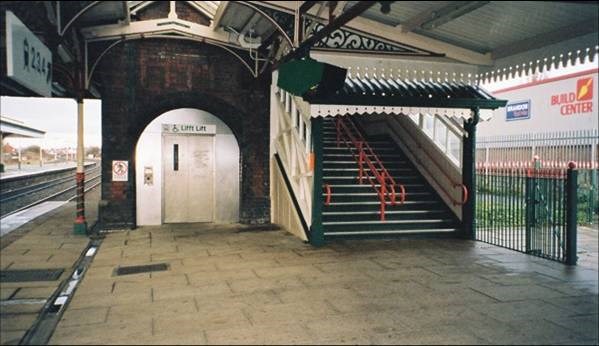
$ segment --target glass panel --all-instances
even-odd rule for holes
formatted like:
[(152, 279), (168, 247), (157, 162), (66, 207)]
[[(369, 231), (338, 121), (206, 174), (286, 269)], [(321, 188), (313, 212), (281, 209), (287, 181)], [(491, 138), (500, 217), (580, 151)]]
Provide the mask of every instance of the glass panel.
[(450, 159), (451, 159), (459, 165), (457, 166), (461, 166), (460, 158), (461, 154), (460, 149), (460, 137), (459, 137), (455, 134), (453, 132), (449, 132), (447, 153), (449, 154)]
[(424, 114), (423, 123), (423, 129), (426, 134), (430, 137), (432, 138), (433, 136), (433, 131), (434, 119), (432, 115), (428, 114)]
[(408, 115), (411, 120), (416, 124), (420, 123), (419, 122), (419, 114), (410, 113), (409, 115)]
[(435, 122), (435, 141), (445, 152), (446, 140), (446, 136), (447, 130), (445, 125), (440, 119), (436, 119)]

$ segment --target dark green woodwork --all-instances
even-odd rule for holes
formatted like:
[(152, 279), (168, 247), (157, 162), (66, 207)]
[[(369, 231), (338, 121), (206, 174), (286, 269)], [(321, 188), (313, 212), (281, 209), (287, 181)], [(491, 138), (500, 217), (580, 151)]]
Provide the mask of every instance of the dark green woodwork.
[(462, 221), (464, 233), (464, 237), (468, 239), (475, 239), (476, 223), (475, 217), (476, 199), (475, 187), (476, 187), (475, 161), (476, 147), (476, 126), (479, 120), (479, 109), (476, 107), (472, 109), (473, 113), (472, 117), (464, 122), (464, 129), (466, 130), (467, 136), (463, 137), (462, 173), (462, 183), (466, 188), (468, 192), (468, 200), (462, 207)]
[(567, 172), (566, 191), (566, 264), (571, 265), (576, 265), (577, 261), (577, 195), (578, 183), (577, 185), (578, 172), (574, 167), (570, 167)]
[(321, 80), (324, 68), (324, 64), (312, 59), (304, 59), (302, 60), (293, 60), (283, 64), (279, 68), (279, 72), (277, 82), (277, 86), (296, 96), (301, 96), (311, 88), (319, 83)]
[(447, 98), (409, 97), (386, 95), (355, 95), (308, 95), (304, 96), (304, 100), (312, 104), (347, 105), (379, 106), (400, 107), (427, 107), (450, 108), (465, 108), (478, 107), (482, 109), (494, 109), (506, 106), (507, 100), (468, 98)]
[(313, 191), (312, 210), (312, 223), (310, 229), (310, 243), (314, 246), (320, 246), (324, 245), (324, 235), (322, 223), (322, 210), (324, 201), (322, 196), (323, 182), (323, 118), (320, 117), (311, 119), (311, 125), (312, 129), (311, 133), (312, 137), (312, 145), (314, 156)]
[(309, 58), (299, 60), (293, 60), (280, 66), (277, 82), (277, 86), (296, 96), (301, 96), (310, 91), (324, 95), (328, 95), (343, 87), (347, 73), (347, 69), (342, 68), (329, 64), (320, 62)]

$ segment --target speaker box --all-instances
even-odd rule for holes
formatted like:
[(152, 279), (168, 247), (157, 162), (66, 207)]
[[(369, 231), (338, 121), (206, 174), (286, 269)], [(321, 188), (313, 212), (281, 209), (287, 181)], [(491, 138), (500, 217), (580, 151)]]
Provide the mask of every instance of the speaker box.
[(308, 93), (311, 94), (325, 95), (332, 94), (343, 87), (347, 73), (347, 69), (307, 58), (300, 60), (293, 60), (284, 64), (279, 67), (277, 86), (296, 96), (303, 96)]

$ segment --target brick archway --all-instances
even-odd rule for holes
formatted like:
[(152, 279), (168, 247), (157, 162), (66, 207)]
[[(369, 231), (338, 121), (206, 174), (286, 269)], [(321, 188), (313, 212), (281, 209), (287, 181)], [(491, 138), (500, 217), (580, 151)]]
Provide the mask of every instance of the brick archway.
[[(108, 229), (136, 228), (135, 187), (135, 145), (144, 128), (155, 118), (170, 110), (180, 108), (193, 108), (206, 111), (220, 118), (233, 132), (239, 144), (241, 161), (240, 166), (240, 221), (244, 223), (262, 223), (270, 221), (269, 181), (269, 97), (270, 80), (253, 78), (244, 67), (220, 48), (190, 42), (169, 40), (141, 40), (126, 43), (110, 52), (104, 59), (96, 74), (102, 84), (103, 106), (102, 115), (103, 155), (102, 201), (99, 216), (100, 227)], [(130, 164), (129, 182), (111, 182), (111, 160), (128, 160)]]

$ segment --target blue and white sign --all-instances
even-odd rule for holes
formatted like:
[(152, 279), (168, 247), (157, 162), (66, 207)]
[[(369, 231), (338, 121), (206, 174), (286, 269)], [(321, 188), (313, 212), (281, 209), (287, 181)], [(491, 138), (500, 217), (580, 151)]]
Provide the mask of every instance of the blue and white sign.
[(42, 96), (51, 96), (52, 84), (52, 52), (10, 11), (6, 11), (6, 48), (7, 76), (18, 83)]
[(530, 119), (531, 114), (530, 111), (530, 100), (525, 101), (521, 101), (512, 103), (506, 105), (506, 121), (519, 120)]

